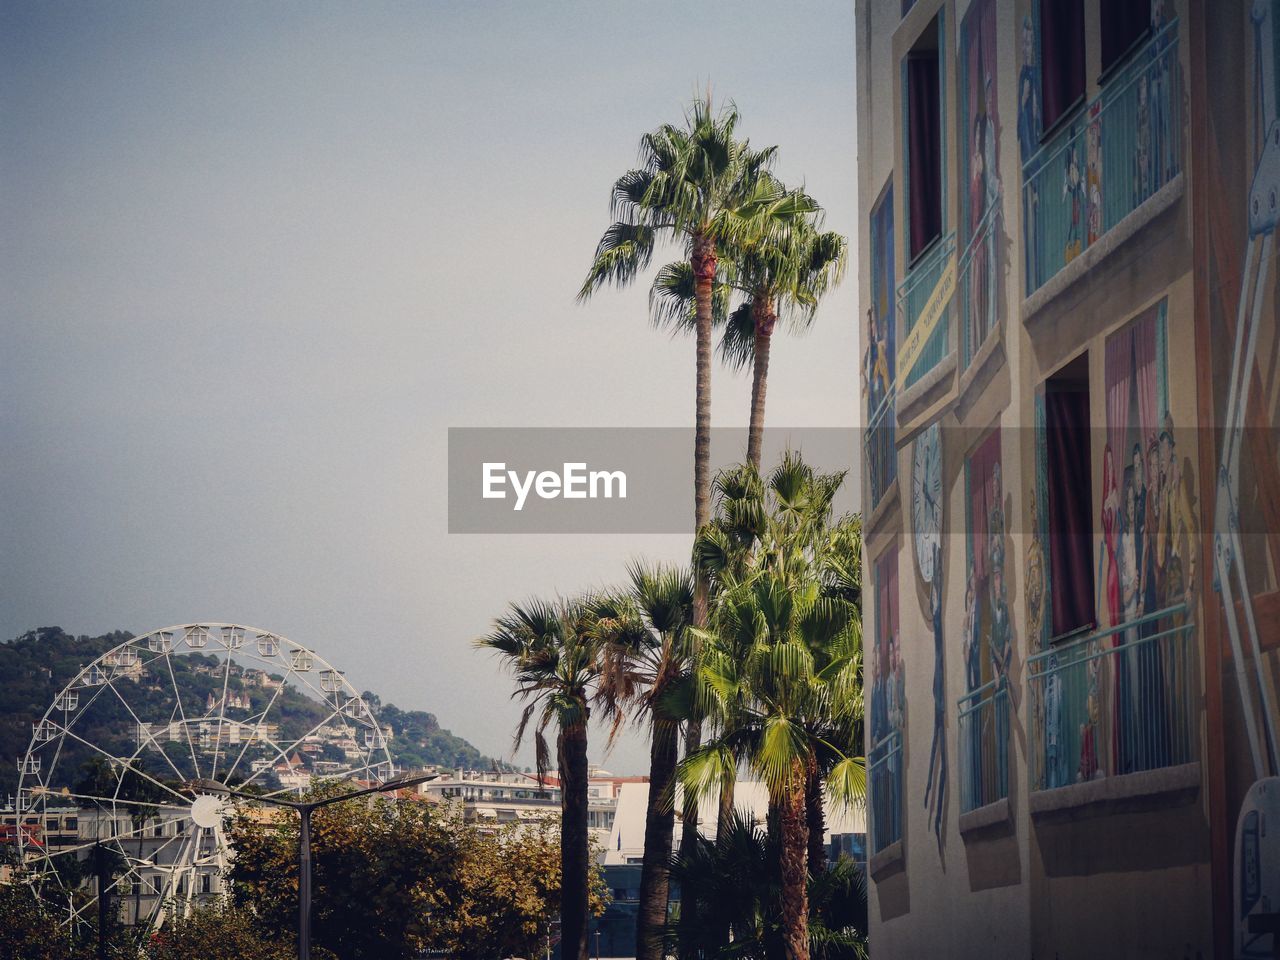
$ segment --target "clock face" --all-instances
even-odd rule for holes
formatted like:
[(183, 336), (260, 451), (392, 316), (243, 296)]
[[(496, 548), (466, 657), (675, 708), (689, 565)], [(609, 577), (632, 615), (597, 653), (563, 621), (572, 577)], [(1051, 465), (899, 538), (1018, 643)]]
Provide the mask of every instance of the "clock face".
[(932, 582), (935, 576), (934, 563), (937, 549), (940, 545), (942, 518), (942, 475), (940, 426), (935, 421), (914, 440), (912, 515), (917, 562), (922, 578), (927, 582)]

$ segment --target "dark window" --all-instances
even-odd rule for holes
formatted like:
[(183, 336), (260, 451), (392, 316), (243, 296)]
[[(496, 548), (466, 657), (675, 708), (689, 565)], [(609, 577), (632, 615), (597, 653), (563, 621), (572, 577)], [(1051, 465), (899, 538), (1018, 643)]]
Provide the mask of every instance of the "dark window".
[(1075, 106), (1082, 101), (1085, 93), (1085, 38), (1083, 8), (1083, 0), (1040, 0), (1040, 44), (1042, 71), (1042, 95), (1043, 129), (1048, 132)]
[(1092, 563), (1090, 416), (1088, 385), (1088, 353), (1077, 358), (1047, 381), (1045, 389), (1045, 433), (1047, 460), (1050, 582), (1052, 586), (1052, 637), (1059, 637), (1094, 627), (1094, 571)]
[(1100, 4), (1101, 28), (1101, 66), (1104, 74), (1121, 61), (1148, 33), (1151, 25), (1151, 0), (1105, 0)]
[(942, 152), (939, 26), (936, 17), (907, 56), (906, 71), (908, 139), (907, 156), (909, 235), (909, 259), (914, 260), (942, 234)]

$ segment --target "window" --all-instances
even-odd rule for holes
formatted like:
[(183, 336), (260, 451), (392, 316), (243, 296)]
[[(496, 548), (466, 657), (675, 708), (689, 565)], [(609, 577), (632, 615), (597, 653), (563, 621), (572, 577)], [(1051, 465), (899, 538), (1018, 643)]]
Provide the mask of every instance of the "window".
[(1083, 0), (1039, 0), (1043, 127), (1044, 131), (1049, 131), (1083, 99), (1085, 92), (1085, 38)]
[(909, 258), (912, 262), (942, 235), (943, 222), (942, 171), (942, 108), (940, 58), (940, 23), (936, 17), (924, 31), (908, 55), (905, 63), (907, 127), (907, 156), (906, 173), (908, 182)]
[(1076, 358), (1046, 382), (1044, 398), (1045, 417), (1046, 475), (1048, 491), (1049, 572), (1051, 587), (1051, 636), (1059, 638), (1094, 627), (1094, 569), (1092, 561), (1090, 414), (1088, 383), (1088, 353)]

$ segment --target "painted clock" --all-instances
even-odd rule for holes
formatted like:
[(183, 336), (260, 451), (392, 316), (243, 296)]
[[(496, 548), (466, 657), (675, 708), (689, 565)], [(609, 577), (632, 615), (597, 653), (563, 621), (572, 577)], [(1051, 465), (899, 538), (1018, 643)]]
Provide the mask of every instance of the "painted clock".
[(917, 436), (914, 442), (913, 465), (912, 517), (917, 563), (922, 580), (932, 582), (935, 575), (934, 565), (940, 543), (942, 519), (942, 454), (940, 425), (936, 421)]

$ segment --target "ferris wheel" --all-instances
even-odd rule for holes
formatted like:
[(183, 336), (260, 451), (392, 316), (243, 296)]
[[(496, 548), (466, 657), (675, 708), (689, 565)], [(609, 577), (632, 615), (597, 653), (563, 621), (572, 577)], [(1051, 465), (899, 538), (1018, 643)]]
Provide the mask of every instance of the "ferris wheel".
[(16, 836), (22, 872), (37, 895), (70, 927), (96, 917), (99, 886), (116, 906), (120, 921), (152, 930), (222, 892), (230, 852), (224, 830), (225, 799), (211, 784), (274, 796), (304, 793), (315, 781), (348, 779), (380, 783), (397, 775), (388, 748), (388, 735), (346, 676), (309, 649), (269, 631), (230, 623), (191, 623), (158, 629), (116, 646), (82, 668), (33, 727), (31, 742), (19, 765)]

